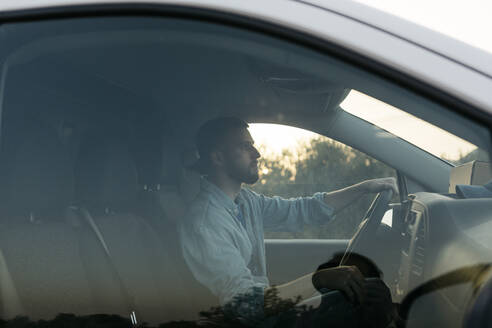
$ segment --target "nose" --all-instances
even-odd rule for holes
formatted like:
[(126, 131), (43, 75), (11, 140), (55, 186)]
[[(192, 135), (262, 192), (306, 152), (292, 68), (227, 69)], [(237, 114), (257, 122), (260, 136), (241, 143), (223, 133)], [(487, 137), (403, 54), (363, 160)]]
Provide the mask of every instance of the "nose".
[(253, 155), (255, 159), (257, 159), (261, 157), (261, 155), (257, 149), (255, 148), (257, 147), (253, 147)]

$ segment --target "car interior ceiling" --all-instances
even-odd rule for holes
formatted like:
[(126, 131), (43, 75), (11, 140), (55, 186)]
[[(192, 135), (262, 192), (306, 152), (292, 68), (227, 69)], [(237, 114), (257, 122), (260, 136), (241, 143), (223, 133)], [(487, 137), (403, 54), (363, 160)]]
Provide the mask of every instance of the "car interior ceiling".
[[(193, 131), (205, 120), (204, 116), (213, 117), (225, 113), (242, 117), (251, 122), (278, 123), (301, 127), (333, 138), (359, 149), (364, 149), (367, 154), (384, 162), (391, 162), (395, 168), (402, 171), (410, 178), (420, 180), (427, 187), (441, 185), (439, 189), (429, 188), (434, 191), (442, 191), (447, 188), (448, 180), (446, 163), (430, 162), (435, 168), (429, 168), (427, 176), (418, 169), (431, 155), (400, 139), (383, 137), (383, 131), (364, 121), (345, 112), (337, 106), (347, 94), (347, 89), (301, 75), (297, 77), (292, 71), (284, 72), (278, 68), (274, 76), (271, 69), (261, 75), (255, 66), (253, 75), (237, 72), (241, 79), (219, 83), (204, 83), (192, 79), (201, 74), (195, 69), (190, 69), (194, 75), (189, 78), (182, 76), (184, 87), (178, 82), (173, 86), (160, 85), (157, 97), (151, 86), (143, 83), (151, 97), (146, 96), (141, 89), (126, 86), (127, 81), (120, 81), (113, 75), (99, 71), (99, 66), (92, 68), (62, 58), (69, 57), (64, 53), (61, 59), (37, 60), (26, 66), (18, 75), (24, 77), (18, 83), (25, 85), (27, 75), (29, 86), (37, 93), (46, 93), (44, 101), (50, 101), (49, 97), (63, 98), (69, 103), (78, 119), (85, 120), (84, 124), (96, 124), (100, 120), (89, 117), (96, 111), (106, 111), (108, 115), (112, 115), (110, 109), (115, 106), (121, 108), (119, 115), (127, 108), (135, 108), (127, 110), (136, 118), (151, 117), (148, 121), (158, 122), (162, 120), (174, 123), (165, 129), (169, 136), (179, 131), (183, 138), (181, 148), (191, 148)], [(238, 90), (248, 90), (259, 95), (260, 104), (253, 104), (250, 100), (244, 101), (244, 94)], [(393, 154), (401, 147), (411, 148), (414, 156), (394, 158)], [(202, 93), (193, 92), (193, 97), (176, 96), (179, 92), (166, 92), (176, 90), (202, 90)], [(227, 88), (230, 92), (216, 92), (211, 88), (224, 89), (226, 84), (233, 86)], [(136, 108), (140, 111), (152, 111), (149, 116), (136, 114)], [(269, 76), (270, 80), (259, 85), (257, 81)], [(230, 99), (226, 97), (216, 98), (208, 95), (231, 95)], [(57, 103), (47, 110), (61, 110)], [(176, 108), (184, 109), (190, 113), (182, 120), (183, 111)], [(9, 80), (11, 85), (15, 85), (15, 74)], [(85, 52), (77, 56), (90, 57)], [(158, 99), (164, 94), (169, 96), (162, 100)], [(203, 75), (213, 75), (208, 72), (202, 72)], [(153, 142), (158, 142), (160, 138), (155, 138)], [(150, 77), (148, 83), (153, 83)], [(202, 110), (206, 105), (207, 111)], [(223, 69), (228, 70), (230, 65)], [(69, 74), (72, 78), (66, 79)]]
[[(58, 49), (55, 40), (50, 40), (53, 50), (33, 51), (45, 47), (38, 43), (25, 48), (11, 60), (4, 89), (1, 149), (2, 208), (0, 248), (14, 290), (22, 305), (4, 310), (2, 318), (25, 314), (33, 318), (51, 318), (61, 312), (84, 314), (99, 312), (127, 315), (134, 310), (148, 322), (178, 320), (195, 316), (216, 300), (192, 278), (179, 254), (174, 226), (197, 192), (198, 174), (185, 168), (194, 159), (193, 132), (205, 119), (224, 114), (241, 116), (251, 122), (283, 123), (315, 131), (362, 149), (382, 161), (391, 159), (395, 168), (417, 182), (421, 188), (399, 212), (401, 224), (413, 218), (403, 247), (408, 257), (401, 260), (410, 267), (416, 264), (418, 246), (426, 249), (425, 260), (434, 264), (430, 267), (401, 279), (399, 287), (404, 293), (422, 282), (464, 263), (490, 261), (490, 245), (477, 243), (469, 234), (477, 234), (476, 227), (488, 222), (483, 214), (492, 212), (492, 202), (488, 200), (459, 199), (444, 194), (449, 182), (449, 164), (427, 161), (429, 155), (399, 138), (379, 138), (383, 131), (338, 108), (347, 93), (347, 86), (362, 88), (428, 121), (437, 121), (434, 105), (412, 103), (408, 95), (387, 95), (374, 84), (358, 81), (359, 85), (334, 69), (331, 73), (345, 80), (338, 84), (294, 71), (291, 62), (268, 48), (258, 60), (244, 44), (234, 56), (229, 51), (205, 48), (201, 62), (191, 61), (190, 45), (182, 45), (182, 50), (172, 54), (164, 47), (140, 40), (149, 57), (133, 65), (136, 53), (122, 47)], [(458, 126), (454, 114), (449, 114), (443, 126), (472, 142), (483, 143), (483, 131), (472, 126)], [(406, 147), (413, 158), (393, 158), (400, 147)], [(281, 57), (289, 65), (261, 65), (267, 57), (269, 62)], [(454, 289), (443, 294), (446, 301), (457, 302)], [(413, 238), (421, 232), (420, 240), (430, 244), (415, 245)], [(223, 71), (218, 73), (214, 69), (214, 62), (221, 62)], [(316, 64), (302, 63), (311, 72)], [(143, 35), (137, 31), (133, 37), (135, 41)], [(177, 33), (170, 42), (179, 43)], [(244, 90), (255, 93), (257, 97), (250, 97)], [(438, 187), (433, 191), (425, 182)], [(162, 57), (173, 59), (163, 64)], [(421, 112), (424, 107), (435, 111)], [(426, 172), (420, 171), (425, 162)], [(225, 40), (216, 40), (216, 46)]]

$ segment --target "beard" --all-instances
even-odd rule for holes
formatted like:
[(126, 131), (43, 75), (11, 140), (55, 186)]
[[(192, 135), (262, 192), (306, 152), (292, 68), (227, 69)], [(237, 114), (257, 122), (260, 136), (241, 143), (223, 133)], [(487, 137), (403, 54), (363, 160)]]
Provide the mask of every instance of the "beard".
[(257, 163), (253, 163), (247, 167), (230, 166), (228, 171), (230, 177), (231, 177), (237, 181), (248, 184), (253, 184), (258, 181), (259, 177), (258, 168)]
[(253, 184), (257, 182), (259, 178), (259, 175), (257, 167), (255, 170), (246, 176), (244, 178), (243, 182), (247, 184)]

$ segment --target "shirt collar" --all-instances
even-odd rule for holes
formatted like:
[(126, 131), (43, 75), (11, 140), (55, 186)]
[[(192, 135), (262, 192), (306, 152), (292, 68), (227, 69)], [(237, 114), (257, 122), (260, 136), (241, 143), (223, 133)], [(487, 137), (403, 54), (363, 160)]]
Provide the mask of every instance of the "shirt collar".
[(241, 191), (237, 197), (235, 202), (227, 195), (216, 185), (212, 183), (202, 176), (201, 183), (201, 188), (212, 195), (222, 204), (228, 209), (234, 210), (242, 202)]

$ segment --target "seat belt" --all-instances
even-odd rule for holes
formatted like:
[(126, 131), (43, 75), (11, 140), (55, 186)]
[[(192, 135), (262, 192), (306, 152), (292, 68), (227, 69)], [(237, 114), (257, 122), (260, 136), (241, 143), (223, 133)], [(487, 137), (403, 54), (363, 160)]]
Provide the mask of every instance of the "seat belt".
[(7, 264), (2, 251), (0, 250), (0, 301), (1, 309), (0, 316), (4, 319), (10, 319), (20, 315), (26, 314), (24, 310), (10, 273), (8, 269)]
[(479, 263), (481, 264), (472, 265), (457, 269), (432, 279), (413, 290), (403, 299), (399, 308), (399, 313), (400, 319), (406, 321), (411, 307), (416, 300), (420, 297), (427, 294), (440, 289), (463, 283), (471, 282), (473, 285), (473, 296), (477, 293), (484, 282), (491, 272), (492, 264), (488, 263)]
[[(128, 290), (125, 284), (112, 260), (110, 251), (108, 246), (99, 228), (94, 220), (88, 210), (82, 207), (71, 207), (71, 210), (76, 213), (77, 217), (81, 218), (82, 224), (86, 225), (96, 236), (103, 251), (105, 259), (109, 267), (111, 274), (113, 278), (116, 282), (120, 291), (124, 298), (129, 316), (133, 327), (138, 327), (138, 322), (136, 312), (136, 307), (134, 303), (134, 299)], [(83, 247), (82, 242), (80, 246)]]

